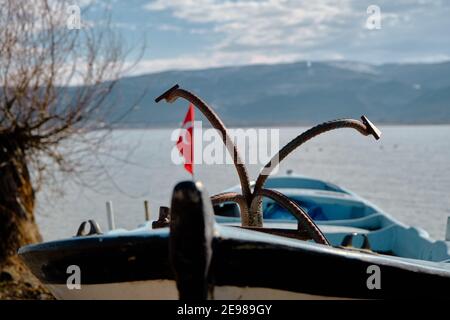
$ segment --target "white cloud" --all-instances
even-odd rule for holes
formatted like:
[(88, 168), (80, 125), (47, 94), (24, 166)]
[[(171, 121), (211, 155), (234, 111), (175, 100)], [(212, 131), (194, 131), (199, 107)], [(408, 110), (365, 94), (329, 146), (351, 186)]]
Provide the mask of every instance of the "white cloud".
[(255, 0), (243, 1), (191, 0), (155, 0), (144, 6), (147, 10), (154, 11), (168, 10), (177, 18), (194, 24), (211, 24), (214, 32), (222, 34), (223, 38), (216, 46), (221, 49), (231, 49), (235, 47), (252, 47), (288, 45), (307, 45), (312, 42), (316, 42), (331, 32), (336, 20), (340, 20), (351, 14), (351, 8), (348, 0), (303, 1), (297, 0), (267, 0), (259, 1)]
[[(212, 52), (211, 54), (189, 55), (174, 58), (152, 59), (146, 59), (141, 61), (134, 67), (130, 70), (129, 75), (137, 75), (141, 74), (152, 73), (169, 70), (195, 70), (209, 68), (228, 66), (236, 66), (260, 64), (265, 64), (288, 63), (306, 59), (307, 57), (301, 54), (294, 54), (280, 53), (266, 54), (255, 52)], [(329, 52), (327, 55), (320, 56), (320, 60), (340, 60), (344, 57), (338, 54)]]
[[(177, 32), (185, 35), (201, 34), (203, 42), (201, 50), (176, 58), (146, 59), (143, 69), (154, 72), (169, 69), (195, 69), (228, 65), (288, 62), (301, 59), (310, 60), (358, 60), (376, 63), (391, 61), (444, 61), (450, 48), (450, 42), (440, 34), (441, 29), (450, 25), (446, 18), (450, 12), (450, 1), (436, 0), (376, 0), (322, 0), (318, 1), (306, 0), (152, 0), (143, 7), (152, 15), (163, 11), (172, 15), (171, 23), (175, 26), (183, 25)], [(367, 16), (366, 8), (373, 3), (381, 7), (382, 30), (370, 31), (365, 28)]]
[(173, 31), (178, 32), (183, 31), (181, 30), (183, 29), (178, 26), (171, 24), (160, 24), (156, 26), (157, 29), (161, 31)]

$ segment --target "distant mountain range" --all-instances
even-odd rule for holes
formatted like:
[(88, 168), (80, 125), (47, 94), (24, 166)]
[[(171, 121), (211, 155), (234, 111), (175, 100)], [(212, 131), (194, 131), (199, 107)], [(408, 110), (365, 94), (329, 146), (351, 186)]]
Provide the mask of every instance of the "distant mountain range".
[(182, 87), (198, 94), (214, 108), (228, 126), (255, 126), (312, 124), (337, 118), (348, 117), (358, 118), (363, 114), (378, 123), (415, 124), (450, 124), (450, 62), (431, 64), (392, 64), (374, 65), (356, 62), (302, 62), (287, 64), (242, 66), (190, 71), (172, 71), (125, 78), (121, 79), (111, 98), (116, 102), (116, 114), (120, 114), (144, 91), (149, 90), (137, 107), (115, 126), (124, 127), (177, 126), (182, 120), (188, 105), (187, 101), (179, 101), (174, 104), (160, 103), (155, 105), (154, 98), (177, 83)]

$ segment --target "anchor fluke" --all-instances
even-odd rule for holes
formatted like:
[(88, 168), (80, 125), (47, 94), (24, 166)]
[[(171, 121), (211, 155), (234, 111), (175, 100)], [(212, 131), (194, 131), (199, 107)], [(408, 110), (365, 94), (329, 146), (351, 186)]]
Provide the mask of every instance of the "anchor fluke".
[(155, 99), (155, 102), (158, 103), (162, 100), (165, 99), (168, 103), (173, 102), (173, 100), (171, 98), (170, 100), (172, 92), (178, 89), (179, 87), (179, 85), (177, 84), (175, 85), (166, 91), (161, 95)]
[(374, 136), (376, 140), (379, 140), (381, 136), (381, 130), (378, 129), (367, 117), (363, 115), (363, 116), (360, 117), (365, 126), (366, 125), (368, 133)]

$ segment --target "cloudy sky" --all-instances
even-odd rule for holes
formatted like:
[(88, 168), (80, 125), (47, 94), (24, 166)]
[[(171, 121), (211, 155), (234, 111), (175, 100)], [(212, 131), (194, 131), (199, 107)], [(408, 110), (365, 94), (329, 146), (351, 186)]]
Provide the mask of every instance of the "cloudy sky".
[[(352, 60), (372, 63), (395, 62), (429, 62), (450, 60), (450, 0), (317, 0), (140, 0), (116, 1), (98, 0), (90, 7), (94, 12), (106, 7), (111, 10), (113, 25), (133, 47), (145, 40), (147, 50), (135, 73), (143, 73), (174, 69), (191, 69), (244, 64), (288, 62), (302, 60)], [(377, 5), (381, 10), (381, 29), (370, 30), (365, 26), (369, 15), (366, 9), (371, 5)]]

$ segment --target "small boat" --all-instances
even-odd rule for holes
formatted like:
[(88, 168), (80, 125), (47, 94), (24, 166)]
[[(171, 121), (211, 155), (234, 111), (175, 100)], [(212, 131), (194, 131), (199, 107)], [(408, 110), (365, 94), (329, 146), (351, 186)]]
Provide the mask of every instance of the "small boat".
[[(242, 228), (236, 204), (226, 203), (213, 208), (207, 196), (199, 185), (189, 181), (180, 183), (173, 192), (171, 226), (153, 229), (149, 222), (134, 230), (117, 229), (101, 234), (96, 226), (90, 235), (80, 235), (72, 238), (21, 247), (19, 253), (31, 270), (58, 299), (176, 299), (180, 297), (226, 299), (338, 299), (428, 297), (450, 297), (450, 242), (432, 240), (424, 230), (404, 225), (369, 202), (349, 191), (330, 183), (292, 174), (269, 178), (266, 186), (283, 192), (306, 209), (330, 242), (331, 246), (313, 243), (308, 234), (298, 228), (296, 221), (286, 210), (270, 200), (264, 202), (264, 228)], [(79, 289), (70, 289), (68, 281), (71, 277), (70, 266), (79, 266), (81, 283)]]
[(250, 182), (245, 166), (241, 162), (236, 146), (228, 141), (226, 128), (214, 112), (205, 102), (188, 91), (175, 86), (155, 100), (172, 102), (181, 96), (194, 104), (223, 136), (224, 142), (233, 159), (241, 184), (210, 198), (202, 184), (191, 181), (180, 182), (173, 190), (171, 206), (161, 208), (158, 220), (148, 221), (134, 230), (113, 229), (104, 234), (93, 220), (83, 222), (75, 237), (21, 247), (19, 254), (36, 277), (59, 299), (177, 299), (190, 300), (213, 299), (359, 299), (436, 297), (450, 299), (450, 241), (434, 241), (424, 230), (403, 224), (371, 203), (352, 192), (331, 183), (290, 173), (283, 176), (270, 176), (271, 170), (293, 151), (317, 135), (340, 128), (351, 128), (366, 136), (380, 137), (381, 133), (364, 115), (361, 120), (343, 119), (323, 123), (304, 132), (284, 146), (264, 168), (254, 182)]

